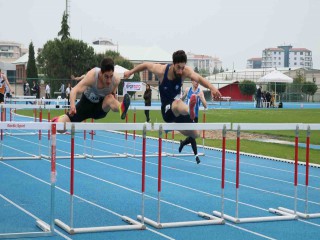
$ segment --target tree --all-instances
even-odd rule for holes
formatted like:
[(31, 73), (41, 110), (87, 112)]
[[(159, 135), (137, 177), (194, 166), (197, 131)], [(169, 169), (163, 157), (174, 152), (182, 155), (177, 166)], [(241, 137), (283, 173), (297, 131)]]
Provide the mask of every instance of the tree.
[(27, 67), (27, 79), (29, 79), (30, 83), (29, 81), (30, 86), (33, 79), (38, 79), (38, 71), (36, 65), (35, 57), (34, 46), (32, 42), (29, 45), (29, 53)]
[(241, 82), (240, 81), (239, 86), (240, 92), (244, 95), (251, 96), (255, 94), (256, 92), (256, 83), (252, 81), (248, 80), (245, 80)]
[(87, 44), (82, 41), (73, 39), (67, 39), (63, 41), (57, 39), (46, 42), (42, 50), (39, 54), (37, 59), (41, 72), (48, 78), (53, 79), (59, 79), (60, 81), (51, 81), (51, 87), (53, 91), (57, 91), (60, 88), (61, 80), (70, 79), (71, 74), (78, 76), (84, 74), (85, 70), (92, 67), (92, 66), (96, 65), (96, 60), (93, 48), (88, 46)]
[(294, 101), (301, 101), (303, 96), (302, 93), (301, 88), (302, 90), (302, 85), (305, 81), (305, 78), (303, 74), (299, 71), (298, 71), (296, 75), (296, 77), (294, 77), (291, 89), (291, 100)]
[(304, 82), (302, 85), (301, 91), (307, 95), (307, 100), (309, 103), (309, 97), (314, 95), (317, 91), (318, 90), (318, 86), (313, 82)]
[(70, 28), (68, 24), (68, 14), (64, 11), (61, 23), (61, 29), (58, 33), (58, 36), (61, 36), (61, 41), (63, 41), (70, 38), (70, 34), (69, 30)]
[(69, 79), (71, 74), (78, 75), (82, 75), (86, 69), (96, 64), (95, 54), (93, 48), (88, 45), (82, 41), (73, 39), (68, 39), (62, 42), (58, 39), (54, 39), (47, 42), (38, 56), (38, 62), (42, 72), (48, 77), (52, 78)]
[(199, 73), (199, 71), (198, 67), (195, 67), (194, 70), (194, 72)]
[(204, 69), (200, 69), (199, 74), (204, 77), (209, 76), (210, 75), (209, 70)]
[(285, 83), (270, 83), (271, 85), (270, 87), (272, 91), (275, 91), (276, 89), (276, 93), (279, 94), (283, 93), (287, 90), (286, 89), (287, 84)]
[(224, 72), (224, 70), (221, 65), (220, 72), (220, 73)]
[(219, 73), (219, 69), (215, 66), (213, 70), (213, 74), (215, 74)]

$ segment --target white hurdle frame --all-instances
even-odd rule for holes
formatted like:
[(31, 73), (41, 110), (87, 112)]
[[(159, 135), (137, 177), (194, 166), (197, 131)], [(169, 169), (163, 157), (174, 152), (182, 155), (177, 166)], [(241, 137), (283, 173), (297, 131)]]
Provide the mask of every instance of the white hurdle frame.
[(47, 130), (51, 129), (52, 133), (51, 150), (51, 172), (50, 177), (51, 187), (50, 210), (50, 224), (47, 223), (39, 219), (36, 221), (36, 225), (44, 232), (36, 232), (6, 233), (0, 234), (0, 239), (5, 238), (18, 238), (37, 237), (54, 236), (54, 225), (55, 203), (55, 194), (56, 172), (56, 161), (55, 157), (56, 151), (56, 132), (57, 126), (56, 124), (46, 123), (38, 124), (21, 122), (17, 123), (9, 122), (0, 122), (0, 129), (22, 129), (20, 128), (34, 130), (38, 129)]
[[(194, 156), (194, 153), (190, 152), (191, 153), (173, 153), (174, 146), (175, 143), (179, 143), (175, 141), (174, 140), (174, 136), (173, 138), (172, 140), (167, 139), (163, 140), (167, 142), (165, 143), (171, 142), (172, 152), (172, 153), (166, 152), (162, 152), (162, 156), (171, 156), (175, 157), (180, 156)], [(161, 106), (130, 106), (129, 109), (133, 110), (134, 115), (133, 117), (135, 123), (136, 115), (136, 110), (154, 110), (161, 111)], [(155, 154), (148, 154), (145, 156), (150, 157), (157, 157), (158, 155), (158, 153), (153, 153)], [(135, 154), (126, 154), (130, 157), (141, 157), (141, 155), (138, 155), (134, 153)], [(204, 151), (202, 152), (198, 152), (198, 156), (205, 156)], [(206, 109), (202, 107), (198, 108), (205, 111)], [(173, 129), (172, 134), (173, 137), (174, 135), (174, 131)], [(135, 139), (135, 133), (134, 131), (133, 136)], [(203, 140), (203, 147), (204, 145), (204, 139)], [(135, 150), (135, 146), (134, 144), (134, 148)], [(168, 149), (170, 148), (165, 147)], [(203, 136), (204, 137), (204, 133)]]
[(282, 207), (277, 208), (281, 211), (292, 214), (296, 214), (298, 217), (306, 219), (313, 218), (318, 218), (320, 217), (320, 213), (309, 213), (308, 205), (309, 203), (308, 193), (309, 179), (309, 162), (310, 142), (310, 130), (320, 130), (320, 124), (304, 124), (304, 127), (305, 125), (307, 130), (306, 143), (306, 163), (305, 168), (306, 172), (305, 185), (305, 205), (304, 212), (299, 212), (297, 209), (296, 204), (294, 210)]
[[(49, 112), (51, 108), (52, 109), (59, 109), (52, 105), (48, 105), (42, 104), (36, 105), (26, 104), (28, 105), (22, 104), (3, 104), (3, 107), (6, 107), (12, 109), (34, 109), (35, 111), (38, 109), (40, 110), (39, 121), (42, 122), (42, 110), (46, 108)], [(32, 135), (39, 134), (39, 155), (33, 155), (35, 156), (17, 158), (17, 157), (10, 158), (8, 157), (4, 158), (0, 157), (0, 159), (6, 160), (19, 159), (28, 159), (26, 160), (33, 159), (42, 159), (40, 158), (48, 159), (52, 159), (50, 155), (41, 154), (40, 148), (41, 138), (41, 130), (39, 130), (39, 133), (34, 132), (36, 133), (29, 134), (27, 135)], [(66, 159), (70, 158), (70, 154), (66, 156), (55, 156), (56, 159)], [(85, 158), (85, 156), (80, 154), (76, 154), (74, 158)], [(21, 135), (21, 134), (8, 133), (7, 135)], [(50, 131), (49, 130), (48, 133), (48, 137), (50, 133)], [(26, 135), (27, 134), (22, 134), (22, 135)], [(36, 116), (35, 119), (36, 121)]]
[[(136, 123), (136, 110), (158, 110), (162, 109), (159, 107), (143, 106), (145, 107), (130, 106), (129, 109), (133, 110), (133, 123)], [(134, 141), (133, 142), (133, 154), (129, 153), (125, 153), (126, 156), (131, 157), (142, 157), (142, 155), (141, 154), (137, 154), (135, 153), (136, 147), (136, 132), (134, 129), (132, 136)], [(146, 157), (157, 157), (158, 155), (158, 153), (152, 153), (150, 154), (146, 154)], [(126, 143), (127, 145), (128, 138), (128, 134), (126, 131), (126, 138), (125, 136)], [(126, 123), (128, 122), (128, 115), (130, 114), (127, 114)]]
[[(51, 130), (46, 125), (42, 125), (42, 123), (37, 123), (38, 128), (32, 127), (36, 124), (33, 122), (9, 122), (3, 121), (5, 122), (1, 122), (5, 128), (1, 128), (0, 149), (0, 160), (40, 160), (41, 158), (41, 151), (40, 147), (41, 143), (41, 131), (44, 130)], [(12, 130), (22, 130), (24, 129), (33, 130), (37, 129), (39, 132), (38, 145), (39, 145), (38, 149), (39, 153), (38, 155), (30, 154), (30, 156), (24, 157), (20, 157), (16, 156), (8, 157), (3, 156), (3, 129)], [(62, 129), (62, 124), (58, 124), (59, 126), (59, 130)], [(47, 123), (45, 124), (50, 124), (51, 126), (51, 123)], [(50, 152), (50, 147), (49, 150)]]
[[(142, 152), (144, 153), (142, 157), (142, 178), (141, 207), (142, 216), (144, 216), (144, 202), (145, 198), (144, 194), (145, 184), (145, 167), (146, 135), (146, 131), (151, 129), (151, 124), (139, 123), (94, 123), (96, 124), (88, 123), (67, 123), (66, 126), (67, 129), (71, 129), (72, 133), (71, 134), (73, 140), (74, 138), (75, 130), (85, 130), (89, 129), (94, 130), (132, 130), (143, 130), (143, 148)], [(122, 220), (130, 225), (104, 226), (96, 227), (74, 228), (73, 209), (73, 180), (71, 180), (70, 187), (70, 225), (68, 225), (59, 219), (55, 219), (55, 224), (70, 234), (85, 233), (99, 232), (112, 231), (135, 230), (142, 230), (146, 229), (144, 222), (141, 223), (129, 217), (125, 216), (121, 216)], [(72, 171), (75, 171), (71, 168), (71, 176), (73, 176)], [(75, 165), (71, 161), (71, 166)], [(74, 160), (71, 158), (72, 161)]]
[[(126, 154), (116, 153), (117, 154), (101, 155), (94, 155), (93, 152), (93, 140), (94, 132), (92, 129), (89, 134), (91, 135), (90, 140), (90, 148), (87, 148), (86, 139), (86, 130), (84, 130), (84, 152), (83, 154), (85, 158), (99, 159), (112, 158), (126, 158), (127, 156)], [(91, 150), (91, 154), (88, 154), (87, 151)], [(94, 121), (93, 118), (92, 120), (91, 118), (91, 125)]]
[[(154, 130), (159, 130), (159, 145), (158, 168), (158, 192), (157, 217), (157, 221), (145, 217), (140, 215), (137, 216), (137, 219), (150, 225), (158, 229), (163, 228), (183, 227), (190, 226), (213, 225), (220, 225), (225, 223), (224, 219), (199, 211), (197, 215), (205, 220), (184, 221), (176, 222), (167, 222), (165, 223), (161, 222), (160, 210), (161, 206), (161, 191), (162, 155), (161, 157), (162, 149), (162, 131), (169, 130), (215, 130), (221, 130), (226, 131), (226, 128), (231, 129), (231, 123), (213, 123), (201, 124), (187, 123), (183, 124), (175, 123), (165, 123), (161, 124), (155, 123), (154, 126)], [(224, 205), (224, 197), (223, 186), (222, 188), (221, 194), (222, 212)], [(222, 152), (222, 158), (224, 158), (225, 148)], [(223, 172), (224, 175), (224, 169)]]
[[(237, 156), (236, 167), (236, 207), (235, 216), (228, 215), (217, 211), (213, 211), (214, 216), (221, 216), (223, 215), (225, 219), (234, 223), (246, 223), (255, 222), (276, 221), (291, 220), (295, 220), (299, 217), (295, 214), (288, 213), (279, 209), (270, 208), (268, 209), (270, 213), (278, 214), (278, 216), (249, 217), (243, 218), (239, 218), (239, 179), (240, 169), (239, 171), (240, 165), (240, 129), (243, 130), (295, 130), (298, 128), (298, 124), (294, 124), (286, 123), (283, 124), (279, 123), (275, 124), (261, 123), (234, 123), (232, 129), (237, 131), (237, 145), (236, 158)], [(297, 195), (297, 187), (295, 184), (295, 193), (294, 202), (296, 207)]]

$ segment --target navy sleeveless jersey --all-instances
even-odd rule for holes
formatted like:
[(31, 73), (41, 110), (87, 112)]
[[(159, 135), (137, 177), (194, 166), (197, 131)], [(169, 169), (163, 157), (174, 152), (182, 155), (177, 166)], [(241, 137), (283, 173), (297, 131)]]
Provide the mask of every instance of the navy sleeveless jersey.
[(175, 97), (181, 93), (182, 80), (181, 78), (177, 78), (172, 80), (169, 80), (167, 76), (168, 74), (169, 66), (170, 68), (171, 64), (168, 64), (166, 68), (164, 76), (162, 81), (159, 85), (160, 96), (162, 105), (164, 105), (171, 104), (175, 99)]

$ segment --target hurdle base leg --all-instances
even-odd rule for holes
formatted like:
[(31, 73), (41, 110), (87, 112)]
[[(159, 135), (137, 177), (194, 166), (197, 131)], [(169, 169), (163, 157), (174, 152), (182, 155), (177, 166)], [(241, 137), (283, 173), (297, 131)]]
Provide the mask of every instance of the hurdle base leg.
[[(296, 217), (298, 216), (286, 213), (279, 214), (281, 213), (276, 213), (280, 216), (274, 216), (256, 217), (238, 218), (225, 214), (222, 216), (221, 212), (216, 211), (212, 211), (215, 216), (222, 217), (227, 220), (229, 221), (237, 224), (241, 223), (262, 222), (273, 221), (277, 221), (294, 220), (298, 218)], [(269, 211), (269, 212), (274, 213), (276, 212), (274, 211), (275, 209), (270, 208)]]
[[(130, 157), (135, 157), (140, 158), (144, 155), (138, 154), (129, 154), (128, 152), (127, 156)], [(145, 157), (156, 157), (160, 156), (156, 153), (152, 154), (146, 154)], [(162, 156), (164, 156), (163, 154)]]
[(175, 222), (159, 223), (152, 220), (148, 218), (144, 217), (143, 219), (141, 215), (137, 215), (137, 219), (144, 222), (145, 223), (152, 226), (153, 227), (158, 229), (167, 228), (182, 227), (197, 226), (212, 225), (216, 225), (220, 224), (220, 225), (225, 223), (224, 220), (202, 212), (198, 212), (198, 216), (202, 217), (205, 215), (207, 220), (184, 221), (179, 222)]
[(46, 232), (50, 232), (51, 230), (51, 229), (50, 225), (45, 222), (41, 220), (37, 220), (36, 223), (37, 227), (39, 227), (42, 231)]
[(102, 158), (100, 159), (105, 158), (125, 158), (128, 156), (124, 154), (107, 155), (96, 155), (84, 154), (86, 153), (83, 154), (84, 158), (91, 158), (95, 159), (95, 158), (97, 159)]
[(59, 219), (55, 219), (55, 224), (70, 234), (85, 233), (103, 232), (110, 231), (115, 231), (134, 230), (142, 230), (146, 229), (145, 225), (130, 218), (125, 216), (121, 216), (122, 220), (131, 225), (106, 226), (94, 227), (74, 228), (72, 228), (60, 220)]
[(306, 219), (313, 218), (318, 218), (320, 217), (320, 213), (304, 213), (296, 211), (296, 214), (294, 211), (294, 210), (289, 209), (282, 207), (278, 207), (278, 210), (292, 214), (295, 214), (299, 217), (302, 218)]
[[(165, 152), (164, 154), (166, 154), (166, 156), (176, 157), (187, 156), (194, 156), (194, 153), (169, 153)], [(198, 153), (198, 156), (203, 156), (206, 154), (202, 153)]]
[(48, 237), (53, 236), (55, 232), (51, 231), (50, 225), (46, 223), (41, 220), (37, 220), (36, 223), (36, 225), (44, 232), (30, 232), (12, 233), (6, 233), (0, 234), (0, 239), (11, 239), (24, 238)]
[(56, 225), (68, 233), (72, 235), (73, 233), (74, 235), (74, 229), (70, 227), (66, 224), (60, 220), (59, 219), (55, 219), (55, 221), (54, 221)]

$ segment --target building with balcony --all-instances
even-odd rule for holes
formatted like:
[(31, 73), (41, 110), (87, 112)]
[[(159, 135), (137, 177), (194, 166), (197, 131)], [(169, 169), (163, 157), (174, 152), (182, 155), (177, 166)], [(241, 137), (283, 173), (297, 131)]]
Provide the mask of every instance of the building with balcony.
[(284, 68), (282, 67), (290, 68), (290, 67), (311, 69), (313, 68), (312, 53), (311, 51), (305, 48), (294, 48), (290, 45), (283, 45), (276, 48), (267, 48), (262, 51), (262, 59), (261, 68)]
[(23, 49), (23, 45), (19, 43), (11, 41), (0, 41), (0, 61), (3, 62), (10, 63), (21, 57), (23, 55), (28, 52), (28, 49), (24, 48)]
[(284, 67), (284, 61), (285, 57), (284, 50), (281, 48), (267, 48), (262, 51), (262, 59), (261, 68), (277, 68)]
[(308, 69), (312, 69), (313, 68), (312, 53), (311, 51), (305, 48), (291, 48), (289, 52), (289, 67), (300, 67)]

